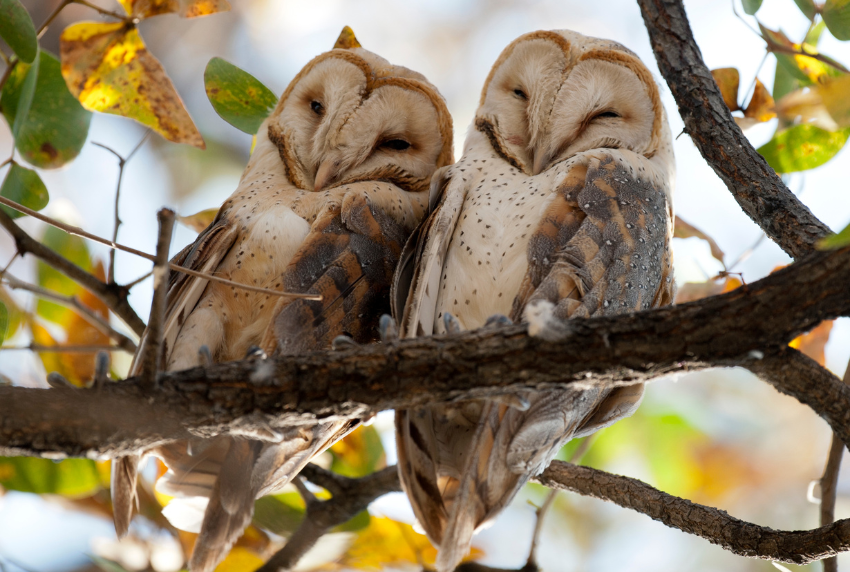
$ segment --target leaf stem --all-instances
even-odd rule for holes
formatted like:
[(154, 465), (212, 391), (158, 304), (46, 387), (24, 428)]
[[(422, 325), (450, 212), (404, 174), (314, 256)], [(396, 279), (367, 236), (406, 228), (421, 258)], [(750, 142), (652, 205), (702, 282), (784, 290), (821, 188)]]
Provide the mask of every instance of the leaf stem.
[(99, 7), (99, 6), (92, 4), (86, 0), (70, 0), (70, 3), (73, 3), (88, 7), (89, 8), (94, 10), (103, 15), (109, 16), (125, 22), (132, 22), (132, 18), (129, 16), (122, 15), (116, 12), (110, 11)]
[(37, 38), (41, 38), (46, 31), (48, 27), (55, 19), (64, 8), (73, 2), (73, 0), (63, 0), (52, 13), (48, 17), (38, 30), (37, 34)]

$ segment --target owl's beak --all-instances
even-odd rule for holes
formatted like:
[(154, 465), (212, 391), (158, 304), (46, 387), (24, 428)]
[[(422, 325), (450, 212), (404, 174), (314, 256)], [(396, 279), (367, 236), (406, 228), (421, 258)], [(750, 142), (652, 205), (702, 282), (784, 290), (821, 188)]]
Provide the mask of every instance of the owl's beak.
[(321, 163), (318, 169), (315, 177), (314, 190), (318, 191), (325, 188), (338, 178), (340, 162), (337, 160), (326, 160)]

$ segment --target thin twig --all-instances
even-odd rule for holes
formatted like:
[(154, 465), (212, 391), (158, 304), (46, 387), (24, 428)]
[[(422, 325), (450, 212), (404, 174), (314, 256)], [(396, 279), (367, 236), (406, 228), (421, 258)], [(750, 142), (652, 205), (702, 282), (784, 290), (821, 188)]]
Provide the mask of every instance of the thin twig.
[(102, 301), (139, 336), (143, 333), (145, 325), (129, 304), (127, 297), (128, 291), (117, 285), (108, 285), (98, 279), (93, 275), (34, 239), (24, 231), (4, 212), (0, 209), (0, 223), (12, 236), (15, 241), (18, 252), (22, 255), (31, 254), (40, 259), (50, 266), (76, 282), (88, 290)]
[(0, 347), (0, 351), (30, 351), (38, 353), (94, 353), (100, 351), (124, 351), (129, 351), (119, 346), (101, 345), (96, 344), (86, 345), (57, 345), (49, 346), (33, 343), (22, 346), (4, 346)]
[[(833, 433), (829, 452), (824, 472), (820, 482), (821, 493), (820, 512), (820, 523), (822, 527), (833, 523), (837, 493), (837, 486), (840, 467), (845, 446), (840, 437)], [(838, 572), (838, 564), (837, 557), (824, 559), (823, 564), (824, 572)], [(846, 384), (850, 384), (850, 362), (849, 360), (842, 380)]]
[(152, 271), (146, 273), (138, 278), (124, 285), (123, 288), (129, 290), (131, 289), (148, 278), (152, 275)]
[(2, 272), (0, 274), (5, 280), (4, 284), (13, 289), (21, 289), (32, 293), (41, 298), (49, 300), (74, 310), (94, 327), (117, 342), (119, 347), (130, 353), (134, 353), (137, 345), (128, 337), (112, 328), (105, 319), (86, 306), (75, 296), (66, 296), (20, 280), (9, 274)]
[(154, 292), (148, 324), (140, 352), (141, 376), (143, 386), (149, 389), (156, 386), (156, 376), (161, 367), (161, 362), (163, 355), (162, 339), (166, 310), (166, 302), (168, 287), (168, 256), (175, 217), (174, 211), (164, 208), (157, 213), (160, 229), (156, 250), (156, 261), (153, 269), (154, 281)]
[[(110, 248), (120, 250), (146, 259), (155, 262), (157, 257), (144, 252), (103, 238), (88, 232), (78, 227), (61, 222), (17, 203), (5, 197), (0, 196), (0, 203), (64, 231), (72, 235), (78, 236), (106, 246)], [(295, 293), (272, 290), (236, 282), (210, 274), (195, 271), (170, 262), (167, 264), (171, 270), (207, 280), (222, 283), (237, 288), (267, 295), (320, 301), (322, 297), (318, 295)], [(115, 286), (113, 283), (107, 286)]]
[[(119, 171), (118, 176), (115, 194), (114, 209), (114, 227), (112, 239), (112, 243), (117, 243), (119, 228), (122, 222), (119, 215), (119, 203), (121, 188), (125, 166), (133, 157), (147, 139), (152, 131), (151, 129), (147, 129), (139, 142), (126, 158), (125, 158), (111, 148), (101, 143), (93, 142), (94, 145), (102, 148), (112, 153), (118, 160)], [(110, 249), (109, 262), (108, 283), (114, 283), (115, 253), (115, 249)]]
[(127, 16), (101, 8), (91, 3), (86, 0), (71, 0), (71, 2), (80, 5), (85, 6), (94, 10), (101, 14), (115, 18), (122, 21), (128, 22), (132, 22), (134, 20), (129, 16)]

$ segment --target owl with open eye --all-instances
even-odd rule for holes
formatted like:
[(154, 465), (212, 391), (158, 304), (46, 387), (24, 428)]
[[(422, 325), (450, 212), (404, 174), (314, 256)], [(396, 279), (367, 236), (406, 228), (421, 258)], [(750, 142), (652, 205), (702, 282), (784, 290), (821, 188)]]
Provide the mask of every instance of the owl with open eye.
[[(393, 273), (405, 241), (426, 212), (429, 183), (434, 170), (453, 161), (451, 119), (441, 94), (423, 76), (362, 49), (347, 27), (334, 49), (313, 59), (297, 74), (258, 133), (256, 147), (236, 190), (220, 209), (214, 222), (172, 261), (182, 266), (264, 289), (320, 295), (320, 300), (276, 297), (173, 272), (168, 292), (162, 369), (173, 371), (213, 362), (243, 359), (248, 354), (284, 355), (329, 348), (333, 339), (343, 334), (362, 344), (376, 340), (380, 315), (387, 313)], [(263, 439), (229, 436), (178, 442), (156, 448), (151, 453), (163, 459), (169, 470), (157, 483), (157, 489), (176, 498), (166, 509), (166, 514), (177, 527), (200, 533), (189, 565), (194, 572), (208, 572), (222, 559), (252, 518), (254, 499), (280, 490), (313, 458), (357, 426), (356, 420), (277, 428)], [(113, 464), (113, 501), (117, 533), (125, 534), (132, 516), (139, 456), (119, 458)], [(140, 353), (148, 341), (143, 336)]]
[[(431, 194), (433, 211), (410, 239), (396, 274), (392, 304), (404, 338), (482, 327), (494, 317), (527, 322), (531, 336), (543, 333), (549, 320), (614, 315), (671, 304), (674, 294), (671, 252), (675, 167), (670, 132), (655, 81), (637, 56), (619, 44), (566, 31), (539, 31), (519, 37), (502, 52), (485, 81), (479, 106), (460, 161), (434, 175)], [(585, 387), (530, 392), (515, 400), (479, 400), (396, 411), (396, 427), (400, 477), (420, 524), (440, 550), (436, 568), (441, 572), (452, 570), (468, 550), (474, 532), (497, 515), (531, 477), (543, 471), (566, 441), (590, 434), (634, 412), (642, 396), (643, 385), (612, 388)]]

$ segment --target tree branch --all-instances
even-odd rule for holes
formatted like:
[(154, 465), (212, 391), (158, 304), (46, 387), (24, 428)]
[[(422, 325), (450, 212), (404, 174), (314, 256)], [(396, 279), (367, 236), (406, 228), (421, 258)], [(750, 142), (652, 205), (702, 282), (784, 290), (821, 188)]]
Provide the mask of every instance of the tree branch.
[(32, 238), (24, 231), (4, 212), (0, 211), (0, 223), (12, 236), (15, 241), (17, 250), (21, 255), (32, 254), (79, 284), (88, 290), (102, 301), (139, 336), (143, 333), (145, 325), (132, 308), (127, 299), (128, 293), (124, 288), (113, 284), (107, 285), (72, 262)]
[(164, 207), (157, 214), (160, 228), (156, 251), (156, 259), (153, 270), (154, 282), (154, 292), (146, 334), (142, 342), (139, 358), (142, 386), (150, 391), (157, 388), (157, 375), (160, 369), (164, 351), (162, 346), (163, 330), (166, 311), (166, 301), (169, 278), (169, 260), (168, 255), (175, 218), (175, 212)]
[[(301, 558), (311, 549), (320, 538), (334, 527), (343, 524), (368, 507), (371, 502), (386, 493), (402, 491), (396, 467), (392, 466), (358, 479), (352, 479), (333, 474), (313, 464), (308, 464), (299, 475), (327, 489), (334, 496), (326, 501), (308, 501), (304, 519), (285, 544), (258, 572), (281, 572), (293, 569)], [(324, 485), (330, 484), (334, 491)]]
[(638, 0), (660, 70), (674, 95), (687, 131), (705, 159), (727, 186), (741, 207), (786, 253), (797, 259), (814, 250), (817, 240), (832, 233), (830, 229), (813, 215), (807, 207), (796, 198), (738, 128), (716, 85), (695, 41), (681, 0)]
[(778, 531), (739, 520), (718, 509), (704, 506), (665, 493), (635, 479), (558, 461), (554, 461), (535, 481), (545, 486), (601, 499), (644, 514), (666, 525), (703, 538), (733, 553), (750, 558), (758, 558), (797, 564), (804, 564), (850, 550), (850, 520), (842, 520), (830, 525), (807, 531)]
[(816, 363), (786, 346), (790, 340), (824, 320), (850, 314), (850, 248), (817, 254), (730, 293), (686, 304), (609, 318), (579, 319), (552, 322), (540, 332), (545, 338), (527, 336), (525, 326), (475, 330), (456, 335), (418, 338), (385, 345), (372, 345), (343, 350), (222, 363), (159, 375), (160, 391), (146, 392), (133, 381), (107, 384), (101, 392), (0, 387), (0, 446), (30, 455), (61, 453), (72, 455), (124, 454), (192, 434), (206, 436), (247, 428), (262, 430), (343, 417), (356, 417), (383, 410), (456, 400), (497, 396), (572, 384), (608, 386), (646, 382), (663, 375), (720, 366), (743, 365), (782, 391), (799, 399), (823, 417), (847, 444), (850, 440), (850, 388)]

